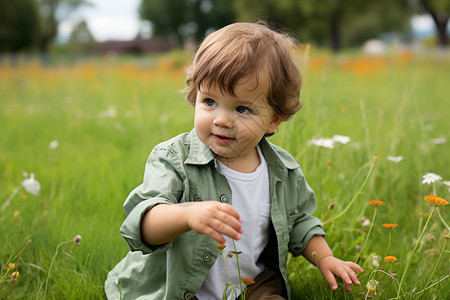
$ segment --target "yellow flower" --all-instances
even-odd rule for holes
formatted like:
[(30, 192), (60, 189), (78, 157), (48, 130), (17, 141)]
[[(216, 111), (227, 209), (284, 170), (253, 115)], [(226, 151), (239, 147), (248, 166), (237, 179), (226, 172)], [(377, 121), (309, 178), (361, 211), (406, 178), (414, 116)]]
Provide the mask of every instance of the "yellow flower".
[(383, 206), (384, 204), (384, 202), (379, 200), (373, 200), (369, 201), (369, 204), (376, 207)]
[(14, 278), (17, 278), (19, 276), (19, 272), (17, 271), (14, 272), (10, 275)]
[(223, 250), (226, 248), (226, 245), (223, 244), (221, 245), (216, 246), (216, 248), (222, 251)]
[(255, 283), (254, 281), (248, 278), (242, 278), (242, 282), (247, 286)]
[(6, 272), (8, 272), (13, 269), (15, 268), (15, 264), (13, 263), (9, 263), (7, 269), (6, 267)]
[(392, 223), (386, 223), (382, 225), (384, 227), (390, 229), (394, 228), (398, 226), (398, 224)]
[(386, 256), (384, 259), (384, 261), (390, 263), (394, 262), (398, 260), (395, 256)]
[(449, 204), (447, 203), (449, 202), (437, 196), (431, 195), (428, 196), (424, 196), (425, 200), (436, 206), (441, 206)]

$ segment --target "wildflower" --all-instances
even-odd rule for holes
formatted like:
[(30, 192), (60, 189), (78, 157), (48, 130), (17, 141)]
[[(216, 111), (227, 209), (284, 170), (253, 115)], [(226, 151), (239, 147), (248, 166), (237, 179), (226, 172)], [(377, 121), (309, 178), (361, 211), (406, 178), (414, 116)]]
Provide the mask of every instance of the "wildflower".
[(13, 217), (16, 218), (19, 216), (20, 212), (19, 210), (15, 210), (13, 214)]
[(402, 156), (387, 156), (387, 160), (395, 163), (398, 163), (402, 161), (404, 157)]
[(444, 181), (441, 183), (448, 187), (450, 187), (450, 181)]
[(435, 206), (440, 206), (447, 205), (448, 203), (448, 201), (437, 196), (431, 195), (427, 196), (425, 196), (425, 200), (429, 202)]
[(373, 257), (372, 255), (372, 265), (377, 268), (380, 266), (380, 258), (382, 258), (378, 255), (374, 255)]
[(379, 284), (379, 282), (373, 279), (369, 280), (366, 286), (366, 288), (370, 291), (368, 292), (373, 292), (376, 296), (376, 290)]
[(383, 206), (384, 204), (384, 202), (379, 200), (373, 200), (369, 201), (369, 204), (376, 207)]
[(73, 240), (76, 245), (79, 246), (80, 246), (80, 244), (82, 237), (80, 235), (76, 235)]
[(370, 226), (371, 223), (369, 219), (365, 219), (362, 223), (361, 225), (362, 227), (366, 227)]
[(40, 188), (40, 183), (36, 180), (35, 179), (34, 173), (31, 173), (29, 177), (27, 173), (24, 173), (25, 178), (21, 183), (21, 184), (25, 189), (27, 192), (36, 196), (40, 195), (39, 194)]
[(315, 139), (311, 140), (311, 143), (317, 146), (333, 149), (334, 147), (334, 140), (329, 138), (318, 138), (320, 139)]
[(104, 111), (102, 111), (99, 113), (99, 117), (102, 119), (109, 118), (115, 118), (117, 115), (117, 111), (114, 107), (110, 107), (110, 108)]
[(17, 279), (18, 275), (19, 277), (19, 272), (17, 271), (14, 272), (10, 275), (14, 278), (12, 279)]
[(398, 226), (398, 224), (392, 223), (386, 223), (382, 225), (384, 227), (390, 229), (394, 228)]
[(245, 278), (242, 278), (242, 282), (247, 286), (255, 283), (256, 282), (248, 278), (243, 277)]
[(430, 143), (435, 144), (445, 144), (447, 143), (447, 139), (444, 137), (442, 137), (440, 138), (431, 139), (430, 142)]
[(7, 269), (6, 267), (6, 272), (8, 272), (16, 267), (14, 263), (9, 263)]
[(332, 139), (336, 142), (343, 144), (346, 144), (350, 142), (350, 137), (346, 136), (338, 135), (334, 135)]
[(422, 184), (428, 184), (433, 183), (437, 181), (442, 180), (442, 177), (434, 173), (425, 173), (427, 174), (423, 175), (423, 179)]
[(53, 150), (59, 147), (59, 142), (56, 140), (52, 140), (49, 144), (49, 149)]
[(385, 262), (392, 263), (398, 260), (395, 256), (386, 256), (384, 259)]
[(226, 245), (223, 244), (221, 245), (216, 246), (216, 248), (222, 251), (223, 250), (226, 248)]

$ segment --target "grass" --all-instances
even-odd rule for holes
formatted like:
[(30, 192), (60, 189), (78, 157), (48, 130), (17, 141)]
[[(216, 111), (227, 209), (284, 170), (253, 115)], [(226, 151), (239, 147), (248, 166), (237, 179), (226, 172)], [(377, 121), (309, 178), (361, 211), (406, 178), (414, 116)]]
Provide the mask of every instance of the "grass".
[[(193, 125), (193, 110), (177, 92), (184, 87), (184, 75), (179, 62), (167, 57), (160, 57), (140, 68), (139, 61), (128, 60), (113, 64), (103, 60), (45, 68), (31, 62), (17, 67), (0, 66), (0, 205), (10, 196), (23, 179), (22, 172), (33, 172), (42, 187), (39, 196), (33, 196), (22, 189), (0, 213), (0, 267), (5, 266), (24, 248), (28, 240), (33, 240), (14, 262), (19, 275), (14, 280), (4, 267), (1, 273), (6, 278), (0, 282), (0, 299), (104, 299), (103, 285), (107, 272), (122, 259), (128, 250), (118, 231), (125, 215), (121, 206), (128, 193), (141, 182), (144, 164), (153, 146), (181, 132), (189, 131)], [(356, 260), (359, 248), (364, 244), (369, 228), (363, 227), (360, 218), (372, 219), (374, 208), (367, 203), (371, 200), (382, 200), (386, 205), (378, 208), (370, 236), (359, 261), (365, 272), (358, 276), (362, 284), (346, 293), (342, 287), (333, 293), (317, 270), (303, 259), (290, 257), (288, 266), (293, 288), (294, 299), (362, 299), (366, 297), (368, 278), (378, 281), (376, 291), (379, 299), (395, 298), (397, 294), (395, 281), (372, 265), (373, 255), (384, 256), (388, 245), (388, 231), (380, 225), (387, 223), (400, 224), (393, 230), (389, 254), (399, 258), (396, 262), (384, 267), (386, 272), (396, 272), (400, 281), (407, 263), (408, 254), (414, 247), (432, 207), (423, 197), (433, 192), (433, 186), (421, 183), (425, 172), (434, 172), (449, 180), (449, 141), (439, 144), (433, 143), (432, 139), (447, 138), (450, 128), (448, 121), (449, 101), (450, 60), (416, 56), (408, 54), (375, 58), (358, 56), (334, 57), (321, 54), (312, 57), (304, 72), (303, 107), (292, 120), (282, 125), (278, 133), (269, 140), (291, 152), (301, 164), (304, 172), (318, 199), (316, 216), (324, 217), (330, 205), (335, 205), (324, 220), (331, 220), (346, 208), (363, 184), (374, 156), (378, 158), (366, 184), (343, 216), (326, 225), (327, 239), (335, 255), (346, 260)], [(443, 250), (448, 232), (437, 215), (433, 215), (421, 242), (411, 261), (402, 286), (409, 298), (449, 274), (449, 251)], [(350, 144), (337, 144), (333, 150), (309, 144), (312, 138), (331, 137), (335, 134), (350, 136)], [(449, 277), (423, 292), (422, 299), (444, 299), (450, 291)], [(449, 200), (449, 188), (438, 182), (435, 187), (438, 196)], [(81, 246), (69, 243), (58, 246), (61, 242), (73, 239), (77, 235), (82, 235)], [(389, 155), (405, 157), (400, 163), (394, 163), (386, 160)], [(441, 207), (440, 212), (444, 220), (448, 220), (448, 207)], [(49, 149), (49, 143), (56, 139), (60, 145), (55, 149)]]

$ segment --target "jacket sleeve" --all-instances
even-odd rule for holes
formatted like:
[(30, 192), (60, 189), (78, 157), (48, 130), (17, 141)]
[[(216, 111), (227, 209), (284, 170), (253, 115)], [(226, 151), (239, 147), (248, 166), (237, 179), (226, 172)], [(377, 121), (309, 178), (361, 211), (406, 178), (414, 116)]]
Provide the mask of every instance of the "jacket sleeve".
[(183, 195), (183, 179), (179, 172), (181, 161), (180, 159), (176, 160), (174, 155), (171, 155), (168, 149), (155, 148), (151, 153), (146, 164), (144, 174), (143, 183), (134, 189), (127, 198), (123, 206), (127, 216), (120, 229), (121, 234), (126, 241), (131, 251), (140, 251), (144, 254), (148, 254), (158, 249), (166, 249), (170, 247), (171, 243), (159, 246), (151, 246), (142, 241), (140, 227), (142, 218), (146, 212), (156, 205), (164, 203), (171, 204), (178, 203)]
[(288, 218), (292, 218), (292, 229), (290, 233), (289, 251), (295, 256), (301, 255), (311, 237), (318, 235), (325, 236), (322, 222), (317, 218), (311, 215), (315, 212), (317, 205), (315, 196), (311, 188), (302, 173), (300, 177), (301, 180), (297, 181), (297, 210), (295, 216), (288, 216)]

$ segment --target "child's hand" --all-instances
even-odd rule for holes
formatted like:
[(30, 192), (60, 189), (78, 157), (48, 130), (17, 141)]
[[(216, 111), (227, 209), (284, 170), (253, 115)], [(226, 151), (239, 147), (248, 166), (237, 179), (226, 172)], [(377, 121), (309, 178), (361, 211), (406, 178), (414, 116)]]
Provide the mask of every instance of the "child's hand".
[(340, 277), (345, 284), (345, 289), (349, 292), (351, 289), (351, 284), (359, 285), (360, 283), (357, 278), (353, 271), (355, 270), (361, 273), (364, 271), (360, 266), (355, 263), (348, 261), (343, 261), (333, 256), (325, 256), (318, 262), (318, 266), (323, 276), (327, 281), (333, 290), (335, 290), (338, 288), (337, 283), (335, 277)]
[(235, 208), (228, 204), (222, 203), (215, 201), (205, 201), (203, 202), (197, 202), (193, 205), (188, 207), (187, 223), (190, 229), (194, 230), (195, 232), (207, 235), (221, 244), (226, 242), (222, 235), (222, 233), (236, 240), (240, 239), (243, 230), (241, 224), (241, 219), (239, 214)]

